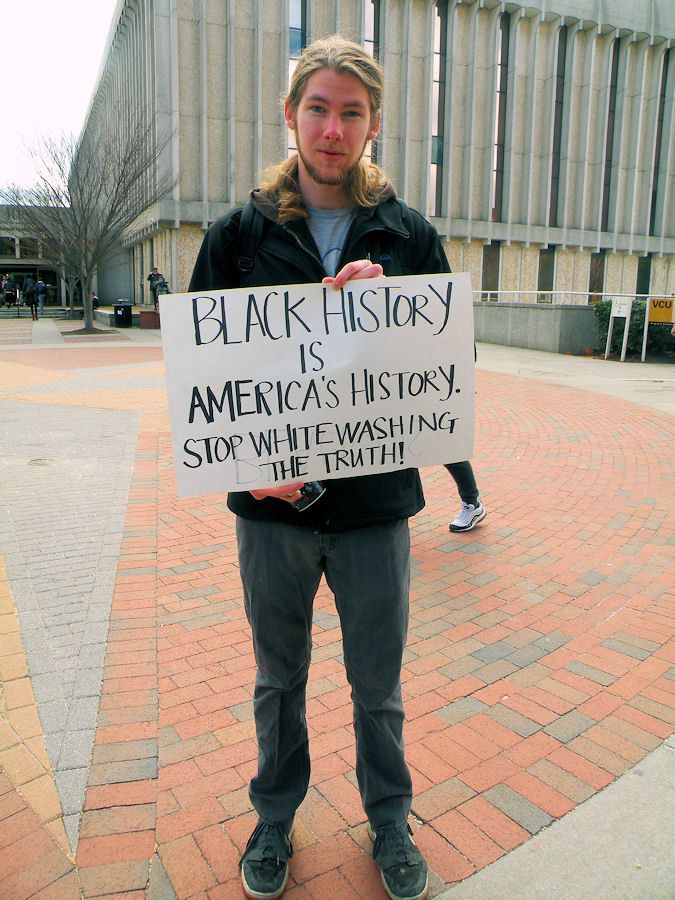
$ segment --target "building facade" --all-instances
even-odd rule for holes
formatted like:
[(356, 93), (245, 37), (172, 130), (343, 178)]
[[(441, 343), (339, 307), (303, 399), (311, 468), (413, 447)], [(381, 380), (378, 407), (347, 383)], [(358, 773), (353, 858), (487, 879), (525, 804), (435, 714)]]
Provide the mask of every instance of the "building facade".
[(158, 163), (173, 175), (174, 191), (140, 218), (124, 241), (126, 255), (99, 273), (99, 294), (105, 302), (124, 295), (138, 303), (151, 303), (146, 276), (156, 264), (176, 291), (185, 291), (205, 229), (221, 214), (244, 201), (265, 167), (291, 151), (279, 101), (299, 50), (314, 38), (337, 32), (364, 44), (383, 64), (386, 82), (381, 134), (371, 152), (405, 200), (428, 216), (442, 235), (453, 271), (470, 271), (477, 300), (584, 305), (601, 293), (675, 294), (675, 5), (669, 0), (551, 0), (528, 0), (528, 4), (484, 0), (119, 0), (85, 129), (121, 129), (130, 113), (147, 117), (168, 140)]
[[(29, 277), (35, 282), (43, 280), (46, 286), (45, 294), (41, 295), (42, 303), (50, 306), (66, 304), (66, 290), (59, 271), (42, 258), (38, 241), (31, 237), (23, 234), (14, 209), (10, 206), (0, 205), (0, 276), (7, 276), (16, 288), (20, 297), (23, 291), (23, 281)], [(4, 304), (0, 298), (0, 305)]]

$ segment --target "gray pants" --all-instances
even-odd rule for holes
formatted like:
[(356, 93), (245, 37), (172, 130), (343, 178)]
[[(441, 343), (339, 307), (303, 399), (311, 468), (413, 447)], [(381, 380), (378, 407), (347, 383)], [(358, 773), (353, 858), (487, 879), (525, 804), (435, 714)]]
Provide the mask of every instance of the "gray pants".
[(258, 746), (258, 771), (249, 788), (251, 801), (261, 818), (276, 822), (291, 818), (303, 800), (309, 784), (310, 762), (305, 707), (306, 686), (311, 653), (312, 605), (323, 573), (334, 595), (342, 629), (345, 668), (352, 691), (354, 728), (356, 740), (356, 774), (365, 811), (374, 828), (407, 821), (412, 795), (411, 777), (404, 757), (403, 736), (404, 711), (401, 696), (400, 674), (409, 616), (410, 544), (407, 520), (336, 534), (319, 533), (305, 527), (245, 520), (237, 517), (237, 538), (246, 612), (252, 631), (257, 670), (254, 697), (254, 709)]

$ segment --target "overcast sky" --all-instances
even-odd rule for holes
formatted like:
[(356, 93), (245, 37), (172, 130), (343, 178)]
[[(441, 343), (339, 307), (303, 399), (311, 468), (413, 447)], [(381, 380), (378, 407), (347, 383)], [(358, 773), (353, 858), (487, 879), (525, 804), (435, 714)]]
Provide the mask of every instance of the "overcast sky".
[(37, 133), (59, 136), (64, 133), (79, 134), (95, 84), (117, 0), (0, 0), (0, 69), (3, 85), (1, 113), (2, 138), (0, 142), (0, 185), (14, 183), (27, 187), (33, 180), (33, 170), (26, 148), (34, 145)]

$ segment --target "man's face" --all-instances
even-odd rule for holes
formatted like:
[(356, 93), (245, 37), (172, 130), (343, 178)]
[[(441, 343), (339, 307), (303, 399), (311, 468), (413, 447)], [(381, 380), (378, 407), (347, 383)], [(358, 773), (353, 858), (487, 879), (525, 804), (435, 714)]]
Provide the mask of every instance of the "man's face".
[(369, 96), (366, 87), (356, 76), (327, 69), (319, 69), (310, 76), (297, 109), (294, 113), (287, 103), (285, 107), (286, 122), (295, 132), (298, 151), (301, 186), (307, 175), (317, 185), (337, 187), (344, 185), (352, 171), (362, 156), (368, 141), (374, 139), (379, 129), (380, 113), (375, 120), (371, 121)]

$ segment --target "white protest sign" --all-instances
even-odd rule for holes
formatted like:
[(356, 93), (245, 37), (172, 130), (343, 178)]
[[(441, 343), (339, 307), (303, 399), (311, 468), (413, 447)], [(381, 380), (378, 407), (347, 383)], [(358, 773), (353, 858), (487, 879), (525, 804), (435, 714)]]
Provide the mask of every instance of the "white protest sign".
[(340, 291), (323, 284), (269, 286), (162, 296), (161, 325), (177, 484), (180, 496), (249, 490), (295, 480), (325, 480), (470, 459), (473, 454), (474, 418), (474, 359), (473, 308), (468, 274), (394, 277), (351, 281)]

